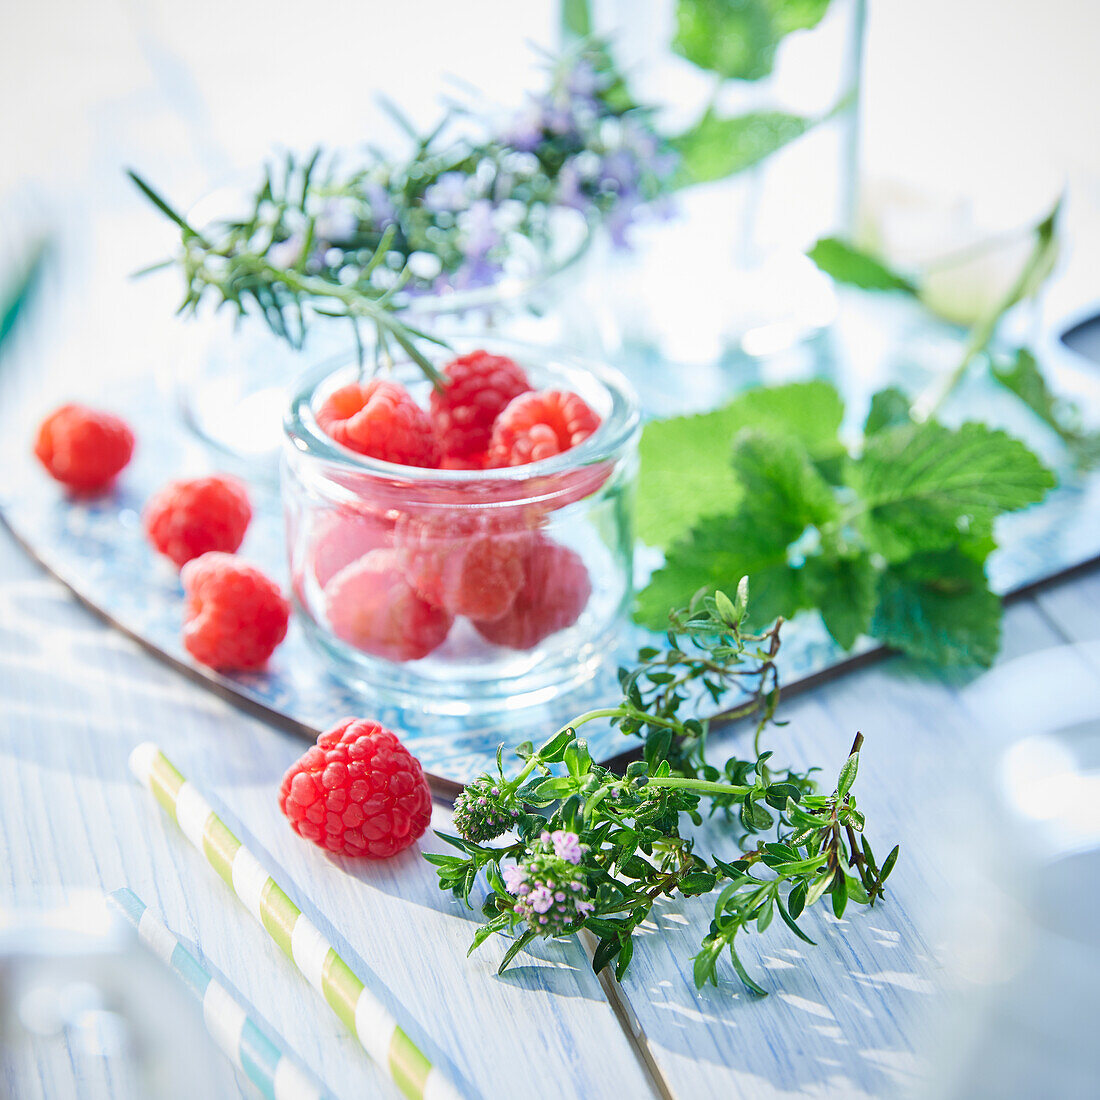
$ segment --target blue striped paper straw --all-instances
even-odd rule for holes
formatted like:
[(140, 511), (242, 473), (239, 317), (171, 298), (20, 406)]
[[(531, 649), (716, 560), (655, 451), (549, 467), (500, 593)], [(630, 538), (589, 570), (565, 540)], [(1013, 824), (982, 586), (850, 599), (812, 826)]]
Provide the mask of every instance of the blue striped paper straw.
[(131, 890), (124, 888), (111, 893), (111, 899), (136, 928), (140, 939), (172, 969), (202, 1006), (205, 1025), (218, 1046), (268, 1100), (332, 1100), (321, 1084), (266, 1036), (236, 997), (210, 974), (193, 954)]

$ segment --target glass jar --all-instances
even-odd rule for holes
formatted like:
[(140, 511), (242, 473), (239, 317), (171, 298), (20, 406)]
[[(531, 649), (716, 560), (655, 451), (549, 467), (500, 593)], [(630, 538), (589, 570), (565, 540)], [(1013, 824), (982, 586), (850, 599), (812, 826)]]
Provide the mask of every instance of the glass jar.
[[(534, 389), (571, 391), (581, 396), (602, 420), (595, 433), (567, 452), (523, 466), (488, 470), (442, 470), (402, 466), (363, 456), (336, 443), (317, 425), (316, 412), (328, 393), (356, 378), (356, 367), (317, 372), (303, 383), (286, 416), (282, 483), (293, 594), (306, 634), (342, 678), (403, 705), (443, 713), (472, 714), (544, 701), (594, 675), (625, 618), (632, 593), (633, 501), (639, 427), (637, 402), (624, 378), (613, 370), (578, 361), (569, 354), (492, 337), (451, 341), (456, 355), (480, 348), (511, 357), (524, 368)], [(393, 375), (425, 406), (430, 385), (414, 364), (397, 362)]]

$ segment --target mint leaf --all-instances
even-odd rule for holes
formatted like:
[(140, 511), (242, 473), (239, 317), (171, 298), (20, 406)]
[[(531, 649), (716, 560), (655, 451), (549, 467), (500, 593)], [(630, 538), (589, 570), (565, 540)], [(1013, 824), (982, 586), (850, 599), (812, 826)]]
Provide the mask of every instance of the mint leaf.
[[(740, 498), (740, 490), (728, 459), (737, 425), (730, 406), (707, 413), (651, 422), (645, 426), (640, 443), (639, 491), (637, 495), (636, 518), (637, 535), (648, 545), (661, 549), (688, 531), (703, 515), (732, 510)], [(682, 606), (671, 602), (666, 607)]]
[(888, 268), (872, 256), (836, 238), (821, 238), (807, 254), (819, 268), (839, 283), (871, 290), (897, 290), (916, 295), (919, 290), (913, 282)]
[(808, 559), (803, 567), (808, 604), (817, 607), (830, 634), (844, 650), (850, 650), (860, 635), (870, 632), (872, 618), (878, 597), (877, 586), (878, 575), (868, 555), (862, 555), (837, 559), (817, 558)]
[(770, 0), (769, 5), (772, 11), (777, 32), (782, 36), (795, 30), (810, 29), (818, 24), (827, 10), (830, 0)]
[(1100, 463), (1100, 431), (1090, 431), (1083, 427), (1079, 408), (1071, 402), (1064, 401), (1051, 391), (1033, 354), (1025, 348), (1019, 348), (1011, 361), (991, 363), (993, 377), (1028, 406), (1043, 422), (1057, 434), (1080, 469), (1089, 469)]
[(680, 157), (675, 184), (681, 187), (725, 178), (751, 167), (785, 145), (801, 136), (814, 125), (814, 120), (777, 111), (756, 111), (739, 116), (722, 118), (709, 109), (692, 127), (670, 139), (671, 144)]
[(703, 414), (649, 422), (641, 438), (639, 488), (636, 520), (639, 537), (650, 546), (663, 548), (688, 531), (702, 516), (732, 512), (741, 497), (738, 481), (727, 460), (735, 435), (745, 426), (793, 437), (804, 445), (816, 462), (834, 461), (844, 453), (837, 437), (843, 414), (843, 405), (835, 387), (822, 380), (749, 390), (720, 409)]
[(768, 3), (763, 0), (678, 0), (676, 11), (677, 29), (671, 48), (678, 54), (699, 67), (733, 79), (755, 80), (770, 74), (779, 37)]
[(837, 518), (838, 508), (834, 493), (814, 465), (806, 448), (795, 437), (772, 434), (753, 428), (745, 428), (736, 436), (732, 464), (744, 494), (742, 510), (754, 523), (764, 538), (783, 547), (797, 539), (808, 526), (819, 527)]
[(907, 394), (895, 387), (889, 387), (875, 393), (872, 398), (870, 407), (864, 426), (865, 436), (870, 436), (886, 428), (913, 423), (911, 412), (911, 404)]
[(688, 536), (675, 542), (668, 550), (665, 565), (654, 573), (648, 586), (639, 594), (635, 614), (636, 621), (654, 630), (667, 630), (669, 607), (685, 606), (698, 591), (733, 590), (742, 576), (748, 575), (750, 590), (747, 625), (751, 630), (767, 625), (779, 614), (792, 615), (806, 603), (801, 573), (786, 565), (785, 544), (775, 542), (745, 513), (730, 516), (713, 516), (702, 520)]
[(1055, 482), (1052, 473), (1019, 441), (979, 423), (966, 423), (953, 431), (931, 421), (918, 425), (905, 425), (881, 431), (867, 439), (864, 453), (850, 468), (850, 483), (862, 500), (863, 511), (860, 520), (869, 548), (891, 561), (898, 561), (917, 551), (948, 547), (969, 531), (986, 531), (996, 515), (1038, 501)]
[(982, 563), (958, 549), (920, 554), (885, 571), (879, 583), (879, 601), (870, 632), (884, 643), (918, 658), (944, 665), (969, 665), (990, 666), (998, 653), (1000, 641), (1001, 603), (997, 596), (989, 590)]
[(742, 496), (737, 514), (702, 519), (687, 538), (676, 541), (667, 552), (665, 565), (656, 571), (638, 601), (637, 620), (654, 629), (666, 629), (668, 608), (685, 605), (698, 590), (731, 589), (743, 575), (750, 577), (749, 624), (752, 629), (770, 623), (779, 614), (789, 617), (807, 603), (802, 573), (787, 564), (787, 548), (807, 527), (824, 525), (837, 517), (837, 504), (832, 490), (817, 471), (804, 446), (797, 439), (745, 428), (736, 436), (732, 464)]

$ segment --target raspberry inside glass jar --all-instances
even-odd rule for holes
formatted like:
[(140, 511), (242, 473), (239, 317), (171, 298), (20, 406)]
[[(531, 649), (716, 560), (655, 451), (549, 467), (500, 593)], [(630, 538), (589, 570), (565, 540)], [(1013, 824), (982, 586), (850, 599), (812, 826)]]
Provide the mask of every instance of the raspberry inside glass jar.
[[(635, 399), (620, 374), (562, 353), (501, 340), (456, 340), (435, 365), (442, 370), (453, 360), (462, 387), (447, 401), (414, 364), (398, 362), (384, 377), (361, 379), (356, 365), (308, 378), (287, 415), (283, 489), (294, 599), (308, 636), (338, 675), (398, 703), (442, 712), (469, 713), (549, 697), (594, 674), (612, 644), (631, 600), (633, 490), (639, 418)], [(475, 385), (478, 369), (488, 378), (483, 396)]]

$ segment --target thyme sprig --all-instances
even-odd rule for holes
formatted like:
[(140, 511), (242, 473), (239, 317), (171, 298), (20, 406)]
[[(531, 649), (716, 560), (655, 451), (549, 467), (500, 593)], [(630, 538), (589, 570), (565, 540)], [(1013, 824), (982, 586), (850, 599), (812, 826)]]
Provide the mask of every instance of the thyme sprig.
[[(459, 796), (454, 810), (457, 835), (437, 834), (461, 854), (427, 854), (437, 868), (440, 886), (468, 904), (481, 875), (489, 886), (471, 952), (497, 931), (515, 936), (499, 967), (503, 970), (534, 938), (569, 935), (584, 928), (597, 938), (592, 963), (597, 972), (612, 964), (621, 979), (631, 962), (635, 932), (665, 898), (702, 896), (717, 889), (713, 919), (694, 959), (695, 984), (717, 983), (717, 963), (727, 951), (735, 973), (752, 993), (766, 993), (746, 972), (737, 951), (737, 936), (767, 930), (776, 913), (796, 936), (812, 943), (797, 920), (827, 894), (838, 917), (849, 903), (875, 905), (897, 860), (896, 846), (880, 866), (863, 834), (865, 819), (852, 794), (863, 738), (858, 734), (831, 793), (819, 793), (810, 772), (770, 773), (771, 752), (759, 751), (760, 733), (773, 718), (778, 695), (774, 666), (780, 626), (760, 635), (746, 632), (747, 586), (743, 580), (733, 600), (720, 592), (672, 614), (666, 650), (642, 650), (637, 668), (622, 673), (623, 698), (618, 705), (584, 713), (536, 749), (529, 741), (516, 750), (524, 766), (510, 778), (498, 750), (496, 774), (481, 776)], [(689, 699), (719, 701), (738, 687), (748, 698), (736, 708), (758, 717), (757, 746), (751, 759), (730, 758), (720, 770), (704, 762), (707, 722), (687, 713)], [(644, 739), (643, 758), (630, 763), (622, 774), (595, 762), (577, 728), (601, 717)], [(700, 852), (688, 825), (702, 825), (702, 807), (721, 808), (740, 853), (731, 858)], [(487, 843), (507, 833), (511, 839), (497, 846)]]

